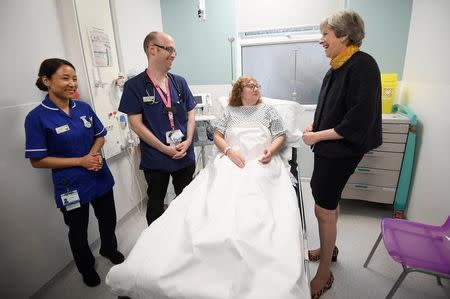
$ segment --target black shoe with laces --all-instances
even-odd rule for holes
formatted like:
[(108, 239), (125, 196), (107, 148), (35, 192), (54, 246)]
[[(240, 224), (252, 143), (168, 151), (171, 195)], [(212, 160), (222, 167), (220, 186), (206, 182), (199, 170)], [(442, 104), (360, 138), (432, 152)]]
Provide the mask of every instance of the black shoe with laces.
[(118, 264), (122, 263), (125, 259), (125, 258), (123, 255), (123, 254), (116, 250), (114, 253), (110, 254), (105, 253), (100, 250), (100, 255), (101, 255), (107, 258), (114, 264)]
[(100, 284), (101, 280), (98, 274), (95, 270), (96, 269), (92, 268), (82, 273), (83, 281), (86, 285), (90, 287), (94, 287)]

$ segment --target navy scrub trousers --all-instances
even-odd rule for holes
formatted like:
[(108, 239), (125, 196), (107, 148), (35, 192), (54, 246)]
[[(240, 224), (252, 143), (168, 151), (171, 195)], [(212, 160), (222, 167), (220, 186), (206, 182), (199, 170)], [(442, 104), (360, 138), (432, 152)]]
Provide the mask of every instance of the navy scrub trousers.
[[(68, 238), (75, 263), (80, 273), (85, 273), (90, 269), (94, 269), (95, 259), (90, 249), (88, 241), (88, 236), (87, 232), (89, 219), (89, 203), (85, 203), (78, 208), (68, 211), (64, 208), (61, 209), (65, 223), (69, 228)], [(105, 255), (111, 255), (117, 251), (117, 242), (115, 234), (116, 218), (116, 214), (114, 202), (113, 189), (103, 195), (96, 198), (90, 202), (92, 204), (96, 218), (98, 219), (98, 223), (101, 241), (100, 254)]]
[(144, 173), (148, 186), (147, 191), (148, 201), (147, 203), (146, 218), (149, 225), (163, 214), (164, 210), (164, 199), (166, 195), (170, 176), (172, 176), (174, 190), (177, 197), (192, 180), (195, 169), (195, 164), (192, 165), (173, 172), (165, 172), (153, 170), (145, 170)]

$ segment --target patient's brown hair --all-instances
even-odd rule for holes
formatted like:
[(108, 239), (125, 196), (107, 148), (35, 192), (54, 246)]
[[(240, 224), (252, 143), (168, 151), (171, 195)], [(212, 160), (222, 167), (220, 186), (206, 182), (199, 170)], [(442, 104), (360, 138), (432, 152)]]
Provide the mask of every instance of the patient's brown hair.
[[(240, 76), (234, 84), (231, 93), (229, 101), (229, 105), (234, 107), (241, 106), (243, 105), (241, 96), (244, 87), (250, 84), (253, 84), (258, 85), (258, 84), (257, 80), (253, 77), (245, 75), (241, 76), (241, 78)], [(257, 102), (256, 104), (258, 104), (262, 102), (261, 97)]]

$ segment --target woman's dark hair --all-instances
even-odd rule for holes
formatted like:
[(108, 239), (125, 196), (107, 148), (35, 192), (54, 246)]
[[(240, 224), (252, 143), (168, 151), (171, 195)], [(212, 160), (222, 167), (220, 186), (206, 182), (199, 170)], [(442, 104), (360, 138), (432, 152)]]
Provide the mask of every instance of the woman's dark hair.
[(42, 62), (39, 69), (38, 78), (35, 84), (40, 90), (44, 91), (48, 91), (48, 90), (47, 86), (43, 83), (43, 78), (44, 76), (50, 79), (55, 72), (63, 65), (67, 65), (74, 69), (75, 71), (75, 67), (68, 61), (63, 59), (55, 58), (49, 58), (51, 59), (47, 59)]

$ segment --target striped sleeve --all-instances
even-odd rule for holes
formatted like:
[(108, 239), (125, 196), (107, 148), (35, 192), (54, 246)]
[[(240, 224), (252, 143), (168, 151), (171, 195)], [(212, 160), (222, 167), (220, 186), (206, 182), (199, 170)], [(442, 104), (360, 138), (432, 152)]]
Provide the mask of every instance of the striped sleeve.
[(26, 116), (25, 122), (25, 136), (26, 140), (25, 149), (25, 158), (43, 158), (48, 155), (47, 148), (47, 143), (45, 131), (42, 126), (42, 124), (38, 115), (31, 113)]

